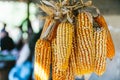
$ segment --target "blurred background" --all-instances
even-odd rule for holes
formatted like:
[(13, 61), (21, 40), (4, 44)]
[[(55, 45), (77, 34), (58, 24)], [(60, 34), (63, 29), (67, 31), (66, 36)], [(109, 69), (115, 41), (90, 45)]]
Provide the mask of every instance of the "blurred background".
[[(40, 0), (0, 0), (0, 80), (34, 80), (33, 74), (33, 70), (34, 66), (33, 67), (34, 57), (34, 48), (36, 40), (39, 38), (43, 26), (44, 20), (43, 20), (40, 19), (41, 14), (42, 16), (43, 14), (38, 7), (37, 4), (39, 4)], [(100, 77), (99, 77), (94, 74), (91, 75), (89, 79), (90, 80), (120, 80), (120, 0), (93, 0), (93, 4), (99, 8), (101, 12), (104, 16), (106, 20), (110, 30), (115, 45), (116, 53), (116, 54), (112, 61), (108, 60), (107, 61), (107, 69), (105, 73)], [(77, 80), (81, 80), (83, 79), (79, 79)], [(86, 1), (88, 0), (83, 0)]]

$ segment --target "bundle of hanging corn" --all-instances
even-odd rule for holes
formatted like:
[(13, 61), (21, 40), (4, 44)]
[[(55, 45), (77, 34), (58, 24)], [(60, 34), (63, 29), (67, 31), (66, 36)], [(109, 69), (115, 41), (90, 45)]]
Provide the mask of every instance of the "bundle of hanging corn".
[[(43, 17), (45, 20), (42, 33), (39, 40), (36, 42), (35, 51), (35, 59), (34, 70), (35, 80), (49, 80), (50, 76), (50, 66), (52, 66), (52, 80), (74, 80), (76, 76), (79, 76), (93, 73), (93, 72), (100, 76), (105, 72), (106, 68), (106, 58), (112, 59), (114, 57), (115, 53), (114, 45), (112, 40), (111, 35), (105, 20), (103, 16), (100, 13), (99, 9), (95, 7), (92, 3), (92, 1), (88, 1), (84, 3), (82, 0), (78, 1), (74, 0), (63, 0), (55, 1), (49, 0), (51, 1), (42, 0), (40, 5), (39, 6), (42, 11), (46, 13), (47, 16)], [(95, 17), (94, 14), (98, 14)]]

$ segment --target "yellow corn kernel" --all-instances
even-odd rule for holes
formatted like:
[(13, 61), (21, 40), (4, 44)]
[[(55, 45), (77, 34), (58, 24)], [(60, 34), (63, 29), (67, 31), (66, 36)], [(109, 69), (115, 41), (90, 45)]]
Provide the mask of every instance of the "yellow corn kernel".
[(78, 14), (76, 24), (76, 28), (75, 26), (76, 30), (76, 35), (77, 47), (77, 51), (78, 51), (76, 55), (76, 67), (77, 67), (76, 71), (76, 75), (82, 75), (91, 73), (93, 71), (93, 67), (92, 63), (93, 65), (94, 50), (94, 45), (93, 32), (93, 28), (92, 17), (90, 13), (86, 12), (82, 12)]
[(45, 40), (41, 39), (38, 39), (37, 43), (36, 41), (35, 50), (35, 61), (34, 68), (35, 80), (48, 80), (49, 78), (50, 71), (51, 57), (51, 47), (49, 42)]
[(58, 58), (58, 68), (61, 70), (66, 70), (68, 66), (69, 59), (70, 53), (71, 55), (72, 43), (73, 32), (73, 28), (72, 24), (71, 24), (67, 22), (63, 22), (59, 24), (57, 30), (57, 37), (56, 35), (57, 41), (57, 52), (58, 56), (57, 54)]

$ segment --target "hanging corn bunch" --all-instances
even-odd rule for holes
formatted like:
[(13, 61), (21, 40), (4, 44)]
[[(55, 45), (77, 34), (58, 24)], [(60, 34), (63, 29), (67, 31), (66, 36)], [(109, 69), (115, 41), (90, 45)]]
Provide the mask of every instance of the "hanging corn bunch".
[[(106, 58), (110, 58), (111, 59), (114, 57), (115, 53), (114, 45), (112, 39), (110, 32), (104, 19), (102, 15), (100, 15), (99, 9), (92, 5), (92, 1), (88, 1), (84, 3), (82, 0), (77, 1), (75, 0), (63, 0), (53, 1), (41, 0), (39, 6), (41, 10), (47, 14), (43, 19), (45, 19), (44, 27), (43, 28), (42, 33), (39, 40), (36, 42), (35, 53), (35, 67), (34, 71), (35, 75), (35, 80), (49, 80), (50, 72), (50, 65), (52, 65), (52, 80), (75, 80), (75, 76), (87, 75), (85, 74), (89, 75), (93, 72), (100, 76), (105, 72), (106, 68)], [(95, 17), (89, 7), (95, 9), (98, 15), (100, 16)]]

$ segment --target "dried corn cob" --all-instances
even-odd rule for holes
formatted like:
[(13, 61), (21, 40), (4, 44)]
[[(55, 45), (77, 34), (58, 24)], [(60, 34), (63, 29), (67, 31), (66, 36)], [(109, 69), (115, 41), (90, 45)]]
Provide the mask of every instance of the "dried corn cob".
[[(74, 56), (75, 57), (74, 53), (75, 52), (71, 53), (70, 58), (69, 65), (67, 69), (68, 70), (63, 71), (59, 70), (57, 66), (58, 62), (57, 61), (57, 50), (56, 39), (53, 39), (52, 42), (52, 79), (55, 80), (74, 80), (74, 73), (75, 65), (74, 61), (75, 63), (74, 59), (75, 60)], [(72, 48), (72, 50), (73, 50), (73, 49)]]
[(57, 37), (56, 35), (57, 41), (57, 52), (58, 56), (57, 54), (58, 58), (58, 68), (61, 70), (66, 70), (68, 66), (69, 59), (70, 53), (71, 55), (72, 43), (73, 32), (73, 28), (72, 24), (71, 24), (67, 22), (63, 22), (61, 23), (60, 23), (57, 29)]
[(109, 30), (106, 22), (103, 16), (101, 15), (98, 16), (93, 19), (98, 23), (100, 27), (105, 27), (107, 30), (107, 57), (111, 59), (113, 58), (115, 54), (115, 50), (112, 38)]
[(94, 66), (95, 64), (94, 71), (95, 73), (100, 76), (101, 75), (105, 72), (106, 66), (106, 59), (107, 49), (106, 45), (107, 37), (107, 33), (105, 28), (100, 28), (99, 30), (95, 29), (94, 32), (95, 48), (95, 55)]
[(59, 70), (57, 66), (58, 62), (57, 57), (58, 59), (57, 52), (57, 47), (56, 43), (57, 45), (56, 39), (57, 38), (53, 39), (51, 45), (52, 43), (52, 79), (55, 80), (65, 80), (66, 76), (66, 70), (64, 71)]
[(35, 78), (37, 80), (48, 80), (49, 78), (50, 71), (51, 57), (51, 47), (49, 42), (45, 40), (41, 39), (40, 39), (36, 42), (35, 51), (35, 66), (34, 64), (35, 70), (34, 68)]
[(83, 12), (79, 13), (77, 17), (76, 28), (76, 35), (77, 45), (78, 53), (76, 55), (76, 62), (77, 66), (75, 67), (77, 67), (76, 71), (76, 75), (82, 75), (91, 73), (93, 70), (93, 65), (92, 67), (93, 58), (92, 60), (94, 53), (94, 46), (93, 31), (92, 16), (91, 17), (90, 13), (86, 12)]
[(107, 57), (111, 59), (113, 58), (115, 54), (115, 50), (114, 46), (111, 35), (105, 20), (103, 16), (101, 15), (99, 16), (94, 18), (97, 23), (102, 27), (105, 27), (107, 30)]

